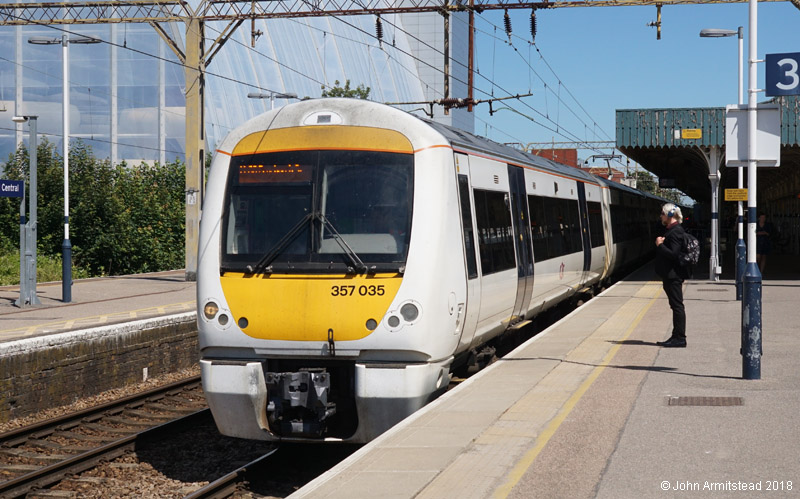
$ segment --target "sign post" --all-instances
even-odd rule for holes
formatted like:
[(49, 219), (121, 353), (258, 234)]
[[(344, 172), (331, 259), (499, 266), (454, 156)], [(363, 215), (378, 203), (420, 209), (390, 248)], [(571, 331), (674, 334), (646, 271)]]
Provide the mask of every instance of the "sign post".
[(25, 202), (24, 181), (10, 180), (1, 179), (0, 182), (0, 197), (20, 198), (20, 216), (19, 220), (20, 226), (20, 247), (19, 251), (20, 257), (20, 299), (15, 301), (15, 305), (22, 307), (24, 303), (23, 297), (24, 293), (24, 289), (27, 283), (27, 274), (25, 262), (25, 256), (27, 236), (27, 227), (25, 217), (26, 213), (25, 206)]
[(29, 191), (28, 195), (29, 203), (29, 219), (25, 221), (24, 196), (22, 199), (20, 211), (20, 298), (14, 303), (20, 307), (32, 306), (41, 304), (36, 292), (37, 272), (37, 167), (37, 116), (15, 116), (11, 119), (16, 123), (22, 123), (29, 122), (30, 128), (29, 153)]

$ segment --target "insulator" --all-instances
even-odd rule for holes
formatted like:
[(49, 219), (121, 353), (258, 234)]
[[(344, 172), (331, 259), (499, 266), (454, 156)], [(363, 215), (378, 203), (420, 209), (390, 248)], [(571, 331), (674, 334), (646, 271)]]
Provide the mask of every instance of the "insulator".
[(383, 35), (383, 31), (382, 24), (380, 16), (379, 15), (376, 19), (375, 27), (376, 29), (376, 36), (379, 41), (382, 41)]
[(505, 10), (504, 19), (504, 21), (505, 31), (508, 37), (510, 37), (512, 32), (511, 21), (507, 10)]
[(532, 39), (535, 43), (535, 39), (537, 30), (537, 21), (535, 13), (535, 10), (532, 10), (530, 20), (530, 28)]

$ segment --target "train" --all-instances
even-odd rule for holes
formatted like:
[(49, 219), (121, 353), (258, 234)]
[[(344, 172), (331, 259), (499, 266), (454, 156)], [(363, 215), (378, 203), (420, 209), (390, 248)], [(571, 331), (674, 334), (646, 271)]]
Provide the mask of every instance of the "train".
[(356, 99), (325, 98), (297, 102), (255, 117), (230, 132), (216, 150), (208, 175), (199, 231), (197, 294), (200, 361), (203, 389), (220, 433), (239, 438), (274, 441), (363, 443), (371, 440), (442, 393), (447, 388), (453, 372), (478, 358), (483, 347), (503, 334), (520, 329), (550, 307), (601, 288), (617, 271), (652, 256), (662, 199), (561, 164), (378, 103)]

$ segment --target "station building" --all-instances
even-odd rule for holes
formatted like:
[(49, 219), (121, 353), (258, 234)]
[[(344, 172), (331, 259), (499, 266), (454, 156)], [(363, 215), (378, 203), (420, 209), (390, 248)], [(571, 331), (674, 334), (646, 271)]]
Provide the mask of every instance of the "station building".
[[(738, 237), (736, 225), (738, 203), (725, 200), (725, 190), (738, 188), (737, 167), (726, 166), (726, 108), (654, 108), (650, 109), (622, 109), (616, 111), (616, 145), (619, 150), (659, 177), (660, 181), (679, 189), (697, 201), (694, 212), (697, 229), (711, 248), (712, 255), (717, 255), (717, 261), (712, 263), (710, 275), (728, 273), (733, 267), (734, 246)], [(757, 211), (765, 214), (778, 232), (772, 238), (772, 253), (784, 256), (783, 268), (800, 276), (800, 266), (796, 257), (800, 252), (800, 99), (796, 96), (775, 97), (762, 105), (778, 108), (780, 124), (779, 166), (760, 166), (757, 170)], [(747, 168), (744, 168), (744, 187), (747, 188)], [(743, 213), (747, 214), (747, 202)]]
[[(28, 125), (12, 123), (11, 115), (38, 115), (38, 134), (62, 149), (62, 45), (29, 44), (31, 38), (61, 39), (62, 34), (99, 38), (103, 44), (69, 44), (70, 138), (89, 144), (97, 158), (109, 158), (113, 162), (165, 162), (184, 158), (185, 84), (184, 69), (173, 52), (150, 25), (142, 24), (0, 26), (0, 109), (7, 111), (0, 114), (0, 163), (22, 142), (28, 142)], [(251, 117), (288, 102), (287, 98), (248, 99), (247, 93), (296, 94), (298, 98), (319, 97), (324, 89), (349, 80), (351, 87), (370, 87), (369, 99), (381, 102), (418, 102), (444, 98), (443, 17), (435, 13), (383, 16), (381, 43), (376, 38), (375, 16), (331, 17), (261, 20), (241, 25), (206, 68), (205, 110), (206, 148), (209, 152), (232, 129)], [(450, 29), (451, 70), (450, 97), (467, 97), (467, 14), (459, 13), (451, 16)], [(454, 109), (445, 114), (440, 106), (433, 106), (435, 120), (472, 132), (475, 118), (465, 109)], [(227, 24), (209, 21), (205, 27), (206, 47), (217, 38)], [(182, 46), (185, 26), (179, 22), (162, 25)], [(431, 111), (429, 106), (415, 105), (399, 106), (422, 116)], [(251, 47), (251, 31), (261, 33)]]

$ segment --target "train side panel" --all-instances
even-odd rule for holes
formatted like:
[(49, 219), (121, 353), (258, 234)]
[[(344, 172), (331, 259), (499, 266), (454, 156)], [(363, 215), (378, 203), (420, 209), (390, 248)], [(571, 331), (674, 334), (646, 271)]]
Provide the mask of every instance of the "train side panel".
[(469, 160), (477, 232), (478, 252), (478, 266), (480, 277), (480, 300), (477, 324), (472, 341), (472, 347), (481, 344), (505, 330), (508, 326), (513, 312), (518, 281), (510, 207), (508, 172), (506, 163), (472, 155)]

